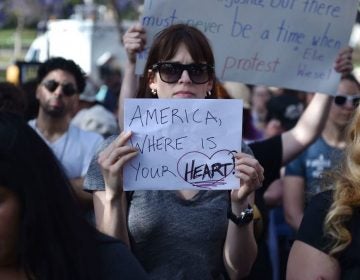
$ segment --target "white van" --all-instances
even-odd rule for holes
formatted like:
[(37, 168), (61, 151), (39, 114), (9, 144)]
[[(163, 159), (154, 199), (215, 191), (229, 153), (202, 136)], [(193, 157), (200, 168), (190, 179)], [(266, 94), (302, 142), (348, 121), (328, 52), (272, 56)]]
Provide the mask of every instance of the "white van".
[(120, 36), (116, 25), (111, 23), (89, 20), (68, 19), (64, 20), (53, 20), (48, 22), (47, 31), (35, 39), (31, 45), (25, 57), (25, 61), (35, 61), (42, 62), (51, 57), (58, 56), (73, 60), (82, 67), (86, 73), (98, 81), (97, 64), (98, 59), (105, 54), (110, 54), (117, 58), (119, 62), (120, 68), (124, 67), (126, 56), (124, 49), (120, 42)]

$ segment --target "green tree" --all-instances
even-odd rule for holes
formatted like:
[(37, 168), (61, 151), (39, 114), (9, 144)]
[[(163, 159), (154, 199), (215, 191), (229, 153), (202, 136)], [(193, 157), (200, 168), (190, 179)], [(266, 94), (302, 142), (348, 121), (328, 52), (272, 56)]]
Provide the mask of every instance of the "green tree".
[(28, 22), (32, 22), (38, 19), (41, 15), (41, 6), (38, 0), (4, 0), (4, 11), (6, 15), (15, 19), (14, 45), (13, 60), (20, 58), (22, 47), (22, 39), (21, 35), (23, 31), (25, 26)]

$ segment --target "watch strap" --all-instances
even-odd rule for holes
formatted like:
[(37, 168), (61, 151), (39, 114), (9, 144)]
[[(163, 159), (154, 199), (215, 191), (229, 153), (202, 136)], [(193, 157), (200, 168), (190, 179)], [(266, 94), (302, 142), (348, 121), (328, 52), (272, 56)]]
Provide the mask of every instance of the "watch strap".
[(238, 226), (244, 226), (248, 224), (252, 221), (254, 217), (254, 213), (253, 209), (249, 203), (247, 207), (247, 208), (242, 211), (241, 212), (238, 216), (233, 213), (231, 207), (231, 203), (228, 208), (227, 217)]

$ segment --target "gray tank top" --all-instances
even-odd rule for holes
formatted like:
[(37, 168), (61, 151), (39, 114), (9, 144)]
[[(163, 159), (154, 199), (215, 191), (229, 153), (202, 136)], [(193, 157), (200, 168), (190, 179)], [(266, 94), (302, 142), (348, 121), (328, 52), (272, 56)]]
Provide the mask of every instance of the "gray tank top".
[(179, 197), (176, 191), (134, 191), (129, 210), (128, 225), (132, 240), (132, 250), (152, 279), (224, 279), (223, 254), (223, 248), (228, 224), (227, 215), (227, 209), (229, 201), (229, 191), (201, 191), (188, 201)]

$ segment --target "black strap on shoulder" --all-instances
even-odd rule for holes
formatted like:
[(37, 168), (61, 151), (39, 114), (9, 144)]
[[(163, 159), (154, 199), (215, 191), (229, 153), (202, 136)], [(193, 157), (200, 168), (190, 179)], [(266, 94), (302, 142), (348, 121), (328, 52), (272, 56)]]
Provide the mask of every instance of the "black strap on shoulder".
[(128, 209), (131, 203), (134, 192), (135, 191), (126, 191), (126, 196), (128, 205)]
[[(131, 203), (133, 197), (134, 191), (126, 191), (127, 205), (127, 218), (128, 220), (129, 211)], [(128, 230), (128, 235), (130, 243), (130, 245), (131, 247), (133, 243), (134, 245), (134, 240), (132, 236)]]

